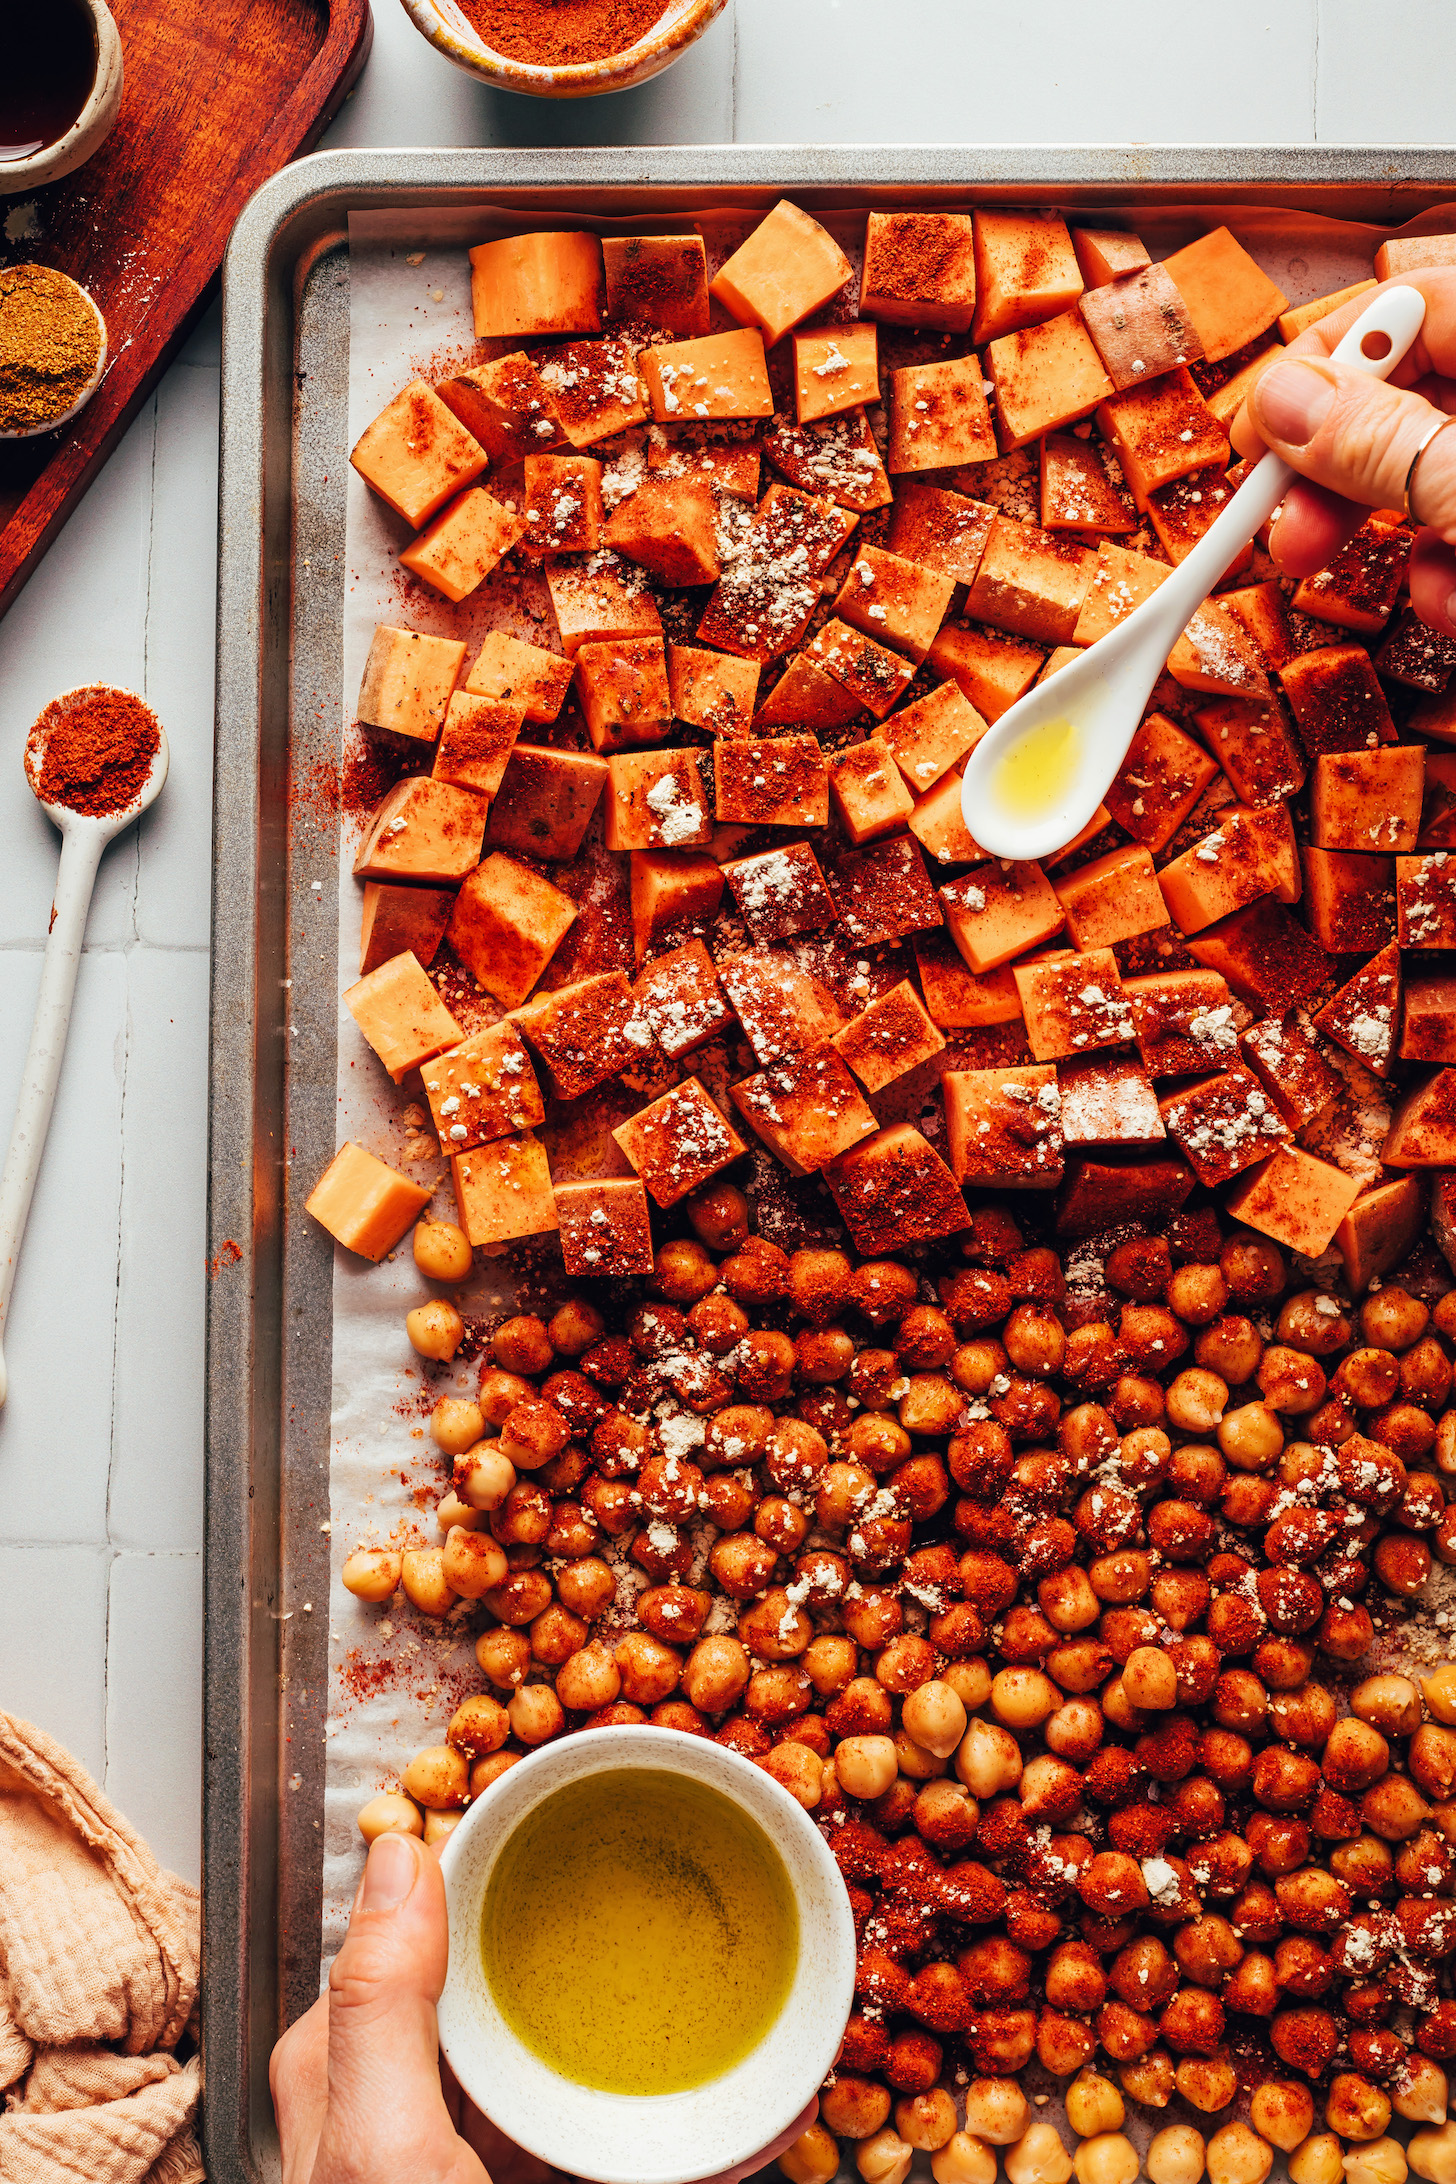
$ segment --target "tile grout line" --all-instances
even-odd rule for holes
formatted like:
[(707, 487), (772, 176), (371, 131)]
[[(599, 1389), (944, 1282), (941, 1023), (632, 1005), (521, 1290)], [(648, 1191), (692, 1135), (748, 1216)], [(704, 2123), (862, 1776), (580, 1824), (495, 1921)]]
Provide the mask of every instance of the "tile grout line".
[(730, 112), (729, 143), (737, 143), (738, 114), (739, 28), (737, 12), (737, 0), (732, 0), (732, 56), (730, 80)]
[(1313, 142), (1319, 142), (1319, 87), (1321, 31), (1321, 0), (1311, 0), (1313, 19), (1313, 40), (1311, 90), (1311, 138)]
[(104, 1506), (108, 1550), (114, 1552), (111, 1534), (111, 1512), (117, 1455), (116, 1397), (117, 1393), (120, 1338), (120, 1309), (124, 1236), (126, 1220), (127, 1126), (127, 1100), (132, 1052), (133, 998), (129, 975), (125, 979), (122, 1075), (118, 1116), (118, 1147), (119, 1163), (116, 1244), (116, 1272), (112, 1308), (110, 1423), (105, 1501)]

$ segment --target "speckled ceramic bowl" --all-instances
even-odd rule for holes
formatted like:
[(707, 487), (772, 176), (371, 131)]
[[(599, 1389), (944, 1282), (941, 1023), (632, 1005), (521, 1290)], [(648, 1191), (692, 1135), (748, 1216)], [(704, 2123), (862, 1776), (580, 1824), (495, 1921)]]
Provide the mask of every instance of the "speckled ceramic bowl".
[(0, 197), (27, 193), (76, 170), (92, 157), (113, 128), (119, 111), (123, 86), (122, 44), (116, 25), (105, 0), (82, 0), (91, 19), (96, 46), (96, 70), (89, 96), (72, 126), (58, 141), (25, 159), (0, 161)]
[(453, 0), (401, 0), (415, 26), (439, 52), (489, 85), (526, 95), (547, 98), (578, 98), (622, 90), (650, 79), (680, 57), (721, 12), (727, 0), (664, 0), (662, 17), (642, 38), (623, 52), (588, 63), (556, 67), (532, 64), (497, 54), (483, 40)]
[[(574, 1735), (543, 1747), (505, 1772), (471, 1807), (446, 1843), (442, 1859), (450, 1919), (450, 1964), (438, 2016), (443, 2049), (466, 2094), (515, 2142), (568, 2175), (602, 2184), (687, 2184), (749, 2161), (804, 2110), (833, 2063), (852, 2004), (856, 1942), (851, 1907), (838, 1868), (811, 1817), (770, 1775), (737, 1753), (706, 1739), (648, 1725)], [(627, 2097), (579, 2087), (551, 2070), (520, 2043), (502, 2018), (485, 1978), (479, 1936), (485, 1890), (500, 1846), (529, 1811), (566, 1783), (623, 1768), (664, 1768), (718, 1790), (748, 1812), (774, 1840), (793, 1884), (800, 1918), (800, 1961), (784, 2010), (761, 2044), (731, 2071), (694, 2091), (655, 2097)]]

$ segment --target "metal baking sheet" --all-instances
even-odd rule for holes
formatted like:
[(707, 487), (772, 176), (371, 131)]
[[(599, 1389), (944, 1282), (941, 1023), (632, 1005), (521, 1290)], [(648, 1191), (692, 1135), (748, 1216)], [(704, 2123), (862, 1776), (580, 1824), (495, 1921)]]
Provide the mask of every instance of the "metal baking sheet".
[(212, 943), (206, 1537), (203, 2057), (205, 2158), (214, 2184), (280, 2175), (266, 2076), (272, 2041), (318, 1993), (326, 1702), (331, 1245), (302, 1214), (303, 1197), (334, 1149), (338, 871), (333, 814), (317, 787), (339, 763), (349, 266), (345, 224), (351, 210), (465, 211), (479, 203), (549, 216), (654, 214), (724, 204), (767, 207), (787, 192), (812, 211), (850, 205), (1269, 206), (1396, 227), (1456, 193), (1453, 148), (910, 146), (694, 147), (517, 151), (355, 151), (315, 155), (286, 169), (257, 192), (237, 225), (225, 265)]

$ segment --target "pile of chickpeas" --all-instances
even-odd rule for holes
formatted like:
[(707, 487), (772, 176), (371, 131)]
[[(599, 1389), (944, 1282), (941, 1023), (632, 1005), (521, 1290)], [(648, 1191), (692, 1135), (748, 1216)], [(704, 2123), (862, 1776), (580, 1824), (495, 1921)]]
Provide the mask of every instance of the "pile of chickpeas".
[[(1290, 1281), (1279, 1250), (1204, 1209), (1112, 1244), (1087, 1288), (1069, 1296), (1061, 1257), (992, 1205), (940, 1260), (858, 1262), (834, 1248), (786, 1252), (751, 1233), (744, 1194), (717, 1184), (687, 1205), (692, 1234), (662, 1245), (652, 1281), (497, 1327), (473, 1399), (442, 1398), (430, 1426), (451, 1475), (437, 1514), (444, 1543), (356, 1547), (342, 1573), (350, 1592), (441, 1619), (478, 1603), (481, 1689), (358, 1820), (365, 1838), (399, 1827), (434, 1842), (522, 1754), (567, 1732), (648, 1721), (721, 1742), (758, 1761), (816, 1818), (845, 1878), (860, 1938), (855, 2006), (815, 2124), (779, 2162), (791, 2184), (828, 2184), (847, 2140), (865, 2184), (899, 2184), (922, 2149), (938, 2183), (1051, 2184), (1131, 2184), (1141, 2168), (1128, 2108), (1178, 2115), (1146, 2147), (1152, 2184), (1262, 2184), (1279, 2150), (1295, 2184), (1456, 2184), (1456, 2136), (1442, 2063), (1456, 2054), (1456, 1668), (1432, 1645), (1428, 1580), (1456, 1558), (1456, 1410), (1449, 1409), (1456, 1299), (1379, 1286), (1358, 1305)], [(425, 1359), (451, 1360), (466, 1332), (456, 1305), (438, 1294), (409, 1313), (410, 1340)], [(460, 1231), (429, 1220), (414, 1232), (417, 1267), (439, 1285), (463, 1280), (472, 1255)], [(1397, 1674), (1371, 1654), (1377, 1635), (1421, 1613), (1430, 1673)], [(1018, 2076), (1033, 2064), (1059, 2082), (1068, 2134), (1037, 2113)]]

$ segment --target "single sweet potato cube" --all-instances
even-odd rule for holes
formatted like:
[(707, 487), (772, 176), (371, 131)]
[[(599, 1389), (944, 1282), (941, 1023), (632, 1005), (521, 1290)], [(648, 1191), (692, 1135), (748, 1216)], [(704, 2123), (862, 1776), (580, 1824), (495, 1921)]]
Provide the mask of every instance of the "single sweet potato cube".
[(378, 1263), (394, 1248), (430, 1199), (433, 1187), (419, 1186), (353, 1142), (346, 1142), (337, 1152), (305, 1202), (305, 1209), (339, 1244), (367, 1259)]
[(1097, 554), (1077, 541), (999, 516), (991, 528), (977, 576), (968, 593), (967, 610), (972, 617), (1015, 634), (1053, 645), (1070, 644), (1097, 566)]
[(1282, 345), (1271, 337), (1255, 348), (1254, 353), (1225, 379), (1210, 389), (1205, 387), (1205, 396), (1210, 412), (1225, 431), (1229, 431), (1263, 371), (1283, 353)]
[(528, 1236), (553, 1232), (558, 1225), (546, 1148), (534, 1136), (527, 1134), (517, 1137), (502, 1137), (469, 1152), (451, 1155), (451, 1169), (459, 1223), (473, 1246), (491, 1249)]
[(1069, 1158), (1067, 1179), (1058, 1200), (1055, 1227), (1058, 1237), (1083, 1237), (1131, 1224), (1152, 1231), (1165, 1231), (1195, 1186), (1195, 1178), (1185, 1162), (1171, 1154), (1109, 1154)]
[(1402, 1005), (1401, 958), (1393, 940), (1376, 953), (1319, 1011), (1313, 1020), (1321, 1032), (1379, 1076), (1387, 1074), (1393, 1058)]
[(603, 532), (608, 546), (645, 569), (665, 585), (691, 586), (715, 583), (720, 575), (717, 496), (708, 478), (700, 473), (678, 478), (649, 476), (612, 512)]
[(800, 827), (825, 824), (828, 816), (828, 781), (824, 756), (814, 736), (793, 735), (761, 740), (734, 739), (719, 746), (715, 755), (716, 816), (719, 821), (753, 826), (776, 825)]
[(908, 937), (913, 932), (937, 927), (941, 921), (938, 903), (917, 844), (908, 835), (840, 854), (826, 874), (844, 936), (857, 947), (872, 947)]
[(586, 448), (648, 420), (647, 393), (638, 372), (635, 345), (613, 338), (590, 342), (569, 342), (539, 355), (539, 373), (554, 401), (568, 438), (576, 449)]
[(1081, 533), (1094, 532), (1121, 533), (1135, 529), (1137, 519), (1130, 495), (1114, 474), (1111, 460), (1098, 443), (1069, 434), (1049, 433), (1040, 441), (1040, 524), (1045, 530), (1074, 529)]
[(1264, 698), (1270, 694), (1270, 686), (1260, 656), (1242, 624), (1222, 609), (1218, 601), (1210, 598), (1197, 609), (1168, 656), (1168, 673), (1184, 688), (1204, 695)]
[(425, 584), (455, 604), (477, 590), (503, 558), (525, 536), (526, 520), (522, 510), (499, 503), (485, 488), (473, 487), (465, 492), (431, 522), (399, 556), (401, 564)]
[(1317, 757), (1310, 792), (1311, 839), (1318, 847), (1334, 850), (1412, 851), (1420, 831), (1424, 788), (1425, 751), (1422, 745), (1389, 745), (1358, 751), (1323, 753)]
[(887, 323), (962, 334), (970, 330), (976, 304), (976, 276), (972, 220), (965, 214), (903, 210), (868, 214), (859, 305), (859, 316)]
[(434, 391), (496, 464), (509, 465), (532, 455), (570, 444), (552, 396), (531, 360), (521, 351), (465, 371), (439, 383)]
[(1131, 1012), (1123, 994), (1116, 958), (1109, 947), (1079, 953), (1055, 954), (1013, 966), (1032, 1056), (1040, 1062), (1130, 1040), (1133, 1035)]
[(744, 1153), (745, 1145), (695, 1078), (688, 1078), (612, 1131), (614, 1139), (658, 1206), (667, 1209), (699, 1188)]
[(1134, 1036), (1146, 1068), (1153, 1077), (1198, 1073), (1222, 1066), (1236, 1054), (1238, 1033), (1228, 985), (1220, 974), (1200, 969), (1161, 972), (1125, 980), (1123, 991), (1132, 1015)]
[(1153, 711), (1141, 723), (1118, 774), (1105, 796), (1106, 806), (1119, 826), (1156, 854), (1164, 848), (1180, 828), (1218, 772), (1217, 763), (1166, 715)]
[(1091, 413), (1114, 389), (1077, 310), (1069, 310), (1042, 323), (1027, 326), (991, 341), (985, 352), (985, 368), (996, 390), (1001, 441), (1008, 452)]
[(1413, 1249), (1425, 1226), (1427, 1207), (1427, 1179), (1417, 1172), (1366, 1187), (1355, 1201), (1335, 1232), (1334, 1246), (1342, 1254), (1346, 1284), (1352, 1296), (1359, 1297)]
[(529, 455), (523, 463), (524, 514), (525, 520), (524, 547), (534, 554), (594, 551), (601, 541), (603, 522), (601, 462), (589, 456), (573, 454)]
[(974, 355), (966, 357), (890, 370), (890, 432), (886, 464), (891, 475), (995, 460), (998, 448), (984, 389), (981, 363)]
[(946, 1043), (909, 981), (904, 981), (872, 1002), (832, 1041), (840, 1056), (870, 1094), (878, 1092), (943, 1051)]
[(1360, 1192), (1360, 1184), (1339, 1169), (1292, 1145), (1284, 1145), (1266, 1162), (1251, 1171), (1229, 1193), (1225, 1201), (1227, 1211), (1238, 1220), (1289, 1249), (1315, 1259), (1328, 1247)]
[(1080, 313), (1110, 379), (1117, 390), (1148, 383), (1154, 378), (1202, 356), (1202, 348), (1183, 300), (1163, 265), (1151, 263), (1124, 277), (1086, 290), (1079, 301)]
[(1166, 564), (1102, 538), (1096, 548), (1096, 563), (1070, 640), (1077, 646), (1087, 646), (1106, 634), (1156, 590), (1170, 572)]
[(972, 338), (978, 345), (1066, 311), (1080, 296), (1084, 283), (1065, 222), (1054, 212), (978, 211), (973, 214), (977, 296)]
[(496, 849), (517, 849), (549, 861), (567, 861), (576, 855), (607, 780), (607, 763), (598, 756), (518, 743), (513, 748), (498, 791), (491, 805), (485, 832), (486, 846)]
[(567, 1100), (581, 1098), (640, 1059), (641, 1043), (630, 1035), (635, 1016), (632, 992), (624, 972), (616, 971), (591, 976), (538, 997), (517, 1015), (517, 1026), (544, 1062), (557, 1096)]
[(1418, 962), (1413, 963), (1404, 981), (1404, 1011), (1399, 1052), (1402, 1059), (1425, 1062), (1456, 1063), (1456, 974), (1444, 964), (1424, 965)]
[(1456, 233), (1425, 236), (1397, 236), (1380, 245), (1373, 256), (1376, 281), (1392, 280), (1419, 268), (1456, 264)]
[(1413, 689), (1431, 693), (1443, 693), (1456, 669), (1456, 641), (1430, 628), (1407, 609), (1400, 613), (1376, 653), (1374, 662), (1378, 675)]
[(943, 1072), (942, 1079), (950, 1169), (958, 1182), (1007, 1189), (1052, 1189), (1063, 1177), (1061, 1099), (1055, 1067), (1047, 1065)]
[(1162, 869), (1157, 877), (1171, 916), (1183, 934), (1196, 933), (1266, 894), (1276, 894), (1285, 902), (1297, 900), (1301, 889), (1300, 866), (1287, 805), (1255, 810), (1234, 806), (1221, 815), (1219, 826)]
[(987, 724), (952, 682), (947, 682), (889, 716), (881, 735), (912, 794), (922, 796), (974, 748), (985, 733)]
[(359, 1029), (396, 1084), (400, 1084), (411, 1071), (461, 1040), (462, 1032), (414, 954), (406, 951), (381, 964), (344, 992), (343, 999)]
[(365, 976), (396, 956), (408, 951), (428, 968), (443, 937), (453, 905), (453, 891), (370, 883), (364, 887), (360, 947), (360, 976)]
[(761, 671), (759, 663), (698, 647), (670, 643), (667, 649), (667, 670), (673, 718), (705, 729), (716, 736), (746, 736), (751, 733), (753, 711)]
[(837, 913), (815, 854), (807, 843), (795, 843), (724, 864), (723, 873), (744, 922), (754, 940), (765, 945), (834, 924)]
[(623, 1278), (651, 1274), (654, 1264), (650, 1219), (644, 1186), (637, 1178), (610, 1178), (555, 1185), (554, 1196), (565, 1271), (570, 1278)]
[(1456, 947), (1456, 863), (1445, 849), (1425, 854), (1396, 856), (1395, 860), (1397, 935), (1401, 947), (1427, 949)]
[(1456, 753), (1433, 752), (1427, 749), (1425, 755), (1425, 787), (1419, 835), (1415, 846), (1422, 850), (1456, 847)]
[(938, 891), (946, 924), (969, 968), (979, 977), (1045, 943), (1061, 931), (1065, 920), (1061, 904), (1039, 864), (991, 861)]
[(1242, 802), (1255, 807), (1272, 804), (1296, 794), (1305, 780), (1305, 766), (1273, 694), (1266, 698), (1223, 698), (1198, 709), (1192, 716), (1202, 736)]
[(734, 559), (728, 564), (704, 611), (697, 633), (701, 642), (762, 662), (793, 650), (807, 628), (820, 599), (819, 579), (853, 530), (856, 518), (825, 499), (813, 499), (777, 484), (764, 496)]
[(1276, 671), (1294, 654), (1295, 650), (1281, 590), (1277, 583), (1271, 580), (1219, 594), (1219, 606), (1239, 622), (1253, 642), (1265, 667)]
[(801, 424), (836, 415), (880, 400), (876, 325), (869, 323), (797, 332), (793, 335), (795, 388), (797, 417)]
[(1456, 1069), (1446, 1068), (1411, 1089), (1396, 1108), (1382, 1154), (1384, 1165), (1401, 1169), (1435, 1167), (1446, 1168), (1456, 1165)]
[(1128, 1148), (1160, 1143), (1166, 1134), (1156, 1095), (1144, 1065), (1132, 1055), (1100, 1052), (1091, 1056), (1063, 1059), (1058, 1063), (1063, 1143), (1066, 1148), (1096, 1146)]
[(615, 852), (706, 847), (713, 835), (707, 797), (695, 752), (685, 749), (634, 752), (610, 757), (605, 826), (605, 848)]
[(920, 1131), (906, 1122), (880, 1130), (845, 1154), (825, 1172), (825, 1180), (857, 1251), (866, 1256), (900, 1250), (905, 1244), (955, 1234), (969, 1225), (969, 1210), (951, 1172)]
[(380, 624), (375, 631), (360, 688), (356, 718), (366, 726), (423, 741), (432, 741), (439, 735), (449, 700), (458, 680), (465, 653), (464, 642)]
[[(1174, 566), (1182, 564), (1215, 521), (1234, 491), (1229, 475), (1219, 463), (1193, 472), (1153, 491), (1148, 497), (1146, 511), (1162, 547)], [(1232, 561), (1225, 575), (1233, 575), (1251, 563), (1252, 547), (1247, 548)]]
[(1052, 882), (1065, 917), (1068, 935), (1076, 949), (1104, 948), (1162, 927), (1168, 922), (1168, 911), (1157, 881), (1150, 851), (1137, 844), (1120, 846)]
[(866, 711), (851, 691), (838, 682), (806, 654), (800, 653), (788, 662), (781, 677), (759, 707), (752, 725), (757, 731), (782, 726), (792, 726), (822, 735), (861, 721)]
[(1268, 895), (1191, 938), (1188, 950), (1204, 968), (1218, 971), (1242, 998), (1266, 1011), (1310, 1004), (1327, 997), (1333, 970), (1328, 956), (1284, 904)]
[(857, 552), (835, 604), (836, 612), (849, 624), (883, 643), (904, 651), (916, 662), (923, 660), (941, 625), (955, 589), (953, 578), (868, 544)]
[(1307, 751), (1313, 756), (1326, 751), (1353, 751), (1396, 740), (1396, 728), (1367, 653), (1362, 646), (1352, 644), (1322, 648), (1292, 657), (1278, 673)]
[(561, 559), (547, 563), (545, 574), (564, 654), (572, 661), (584, 645), (615, 642), (630, 637), (661, 637), (661, 619), (645, 573), (631, 562), (604, 549), (582, 563)]
[(996, 512), (994, 507), (943, 488), (912, 480), (902, 485), (896, 494), (886, 541), (891, 552), (961, 583), (973, 583)]
[(943, 930), (914, 935), (912, 943), (925, 1006), (932, 1021), (943, 1030), (981, 1028), (1020, 1021), (1020, 999), (1010, 967), (1004, 965), (979, 978), (969, 970), (948, 931)]
[(410, 776), (396, 784), (376, 810), (355, 858), (353, 876), (366, 880), (409, 880), (443, 884), (460, 882), (478, 863), (488, 807), (485, 798), (425, 776)]
[(493, 630), (487, 634), (463, 687), (470, 694), (497, 699), (521, 707), (524, 719), (538, 724), (555, 721), (573, 678), (573, 661)]
[(877, 1120), (834, 1047), (821, 1047), (785, 1060), (730, 1087), (732, 1099), (746, 1123), (794, 1176), (817, 1172), (877, 1129)]
[(1456, 692), (1448, 692), (1442, 695), (1432, 695), (1419, 701), (1411, 714), (1409, 724), (1411, 730), (1425, 738), (1439, 742), (1456, 744)]
[(814, 659), (880, 721), (888, 715), (914, 676), (914, 665), (838, 619), (825, 624), (807, 648)]
[(367, 427), (351, 451), (350, 464), (387, 505), (417, 530), (488, 467), (487, 454), (422, 378), (406, 386)]
[(1045, 657), (1040, 649), (1006, 636), (949, 624), (940, 630), (928, 656), (932, 665), (954, 683), (990, 726), (1035, 683)]
[(535, 336), (598, 331), (601, 325), (603, 293), (602, 252), (596, 236), (580, 232), (548, 232), (507, 237), (469, 249), (475, 338)]
[(830, 301), (852, 275), (853, 266), (830, 234), (816, 221), (787, 199), (782, 199), (725, 263), (711, 284), (711, 293), (739, 323), (759, 327), (769, 345)]
[(812, 424), (781, 423), (765, 437), (764, 452), (791, 483), (809, 494), (821, 495), (842, 508), (861, 514), (890, 504), (893, 496), (882, 458), (863, 408)]
[(534, 1128), (544, 1121), (544, 1101), (526, 1049), (513, 1022), (504, 1020), (479, 1032), (423, 1066), (421, 1077), (443, 1151), (457, 1154), (504, 1136)]
[(491, 798), (498, 792), (524, 717), (519, 706), (505, 701), (458, 692), (450, 699), (434, 758), (432, 776)]
[(1301, 581), (1291, 603), (1296, 610), (1363, 634), (1376, 634), (1384, 628), (1395, 607), (1405, 577), (1414, 540), (1412, 531), (1403, 523), (1378, 514), (1370, 517), (1321, 570)]
[(1394, 931), (1393, 866), (1391, 858), (1361, 853), (1327, 851), (1308, 846), (1301, 853), (1306, 918), (1320, 945), (1336, 954), (1383, 947)]
[(1146, 508), (1150, 493), (1198, 470), (1228, 463), (1231, 451), (1227, 436), (1210, 413), (1186, 367), (1179, 366), (1148, 386), (1134, 386), (1102, 400), (1097, 412), (1098, 427), (1112, 445), (1140, 508)]
[(633, 851), (630, 860), (630, 893), (635, 959), (638, 964), (662, 936), (689, 927), (706, 928), (717, 914), (725, 885), (722, 872), (711, 856), (682, 851)]
[(508, 856), (494, 852), (463, 882), (448, 932), (450, 944), (483, 989), (508, 1008), (518, 1007), (528, 996), (577, 914), (577, 905), (560, 890)]
[(964, 820), (960, 769), (956, 769), (915, 801), (906, 823), (909, 831), (921, 845), (926, 854), (939, 865), (981, 863), (986, 853), (971, 834)]
[(1123, 231), (1075, 228), (1071, 229), (1071, 240), (1078, 267), (1088, 288), (1095, 288), (1137, 272), (1151, 263), (1147, 249), (1138, 236)]
[(610, 324), (670, 333), (684, 339), (706, 335), (710, 326), (705, 244), (700, 234), (676, 235), (603, 237), (601, 243), (605, 289), (605, 320)]
[(1292, 343), (1305, 331), (1377, 285), (1375, 279), (1365, 279), (1321, 297), (1286, 310), (1278, 317), (1277, 328), (1280, 339), (1286, 344)]
[(774, 413), (761, 333), (751, 327), (702, 339), (656, 345), (643, 351), (638, 362), (647, 390), (653, 418), (660, 422), (692, 420), (766, 417)]
[(1207, 359), (1214, 362), (1234, 354), (1273, 324), (1288, 301), (1226, 227), (1220, 227), (1169, 256), (1163, 264), (1183, 299)]
[(900, 829), (913, 809), (913, 800), (886, 744), (877, 737), (848, 748), (829, 763), (829, 786), (831, 799), (843, 829), (856, 846)]
[(1289, 1128), (1297, 1131), (1329, 1110), (1341, 1090), (1341, 1080), (1323, 1059), (1316, 1045), (1294, 1016), (1266, 1018), (1247, 1029), (1240, 1037), (1240, 1052), (1270, 1094)]
[(757, 1059), (765, 1066), (828, 1040), (844, 1027), (845, 1018), (828, 990), (782, 951), (758, 948), (719, 961), (718, 975)]
[(664, 642), (661, 636), (643, 636), (582, 644), (576, 654), (575, 672), (578, 703), (594, 748), (599, 752), (617, 752), (626, 746), (656, 743), (670, 732), (671, 712)]
[(639, 974), (632, 990), (639, 1020), (644, 1019), (665, 1055), (675, 1060), (720, 1035), (732, 1020), (732, 1012), (720, 984), (711, 958), (702, 940), (695, 939), (649, 963)]

